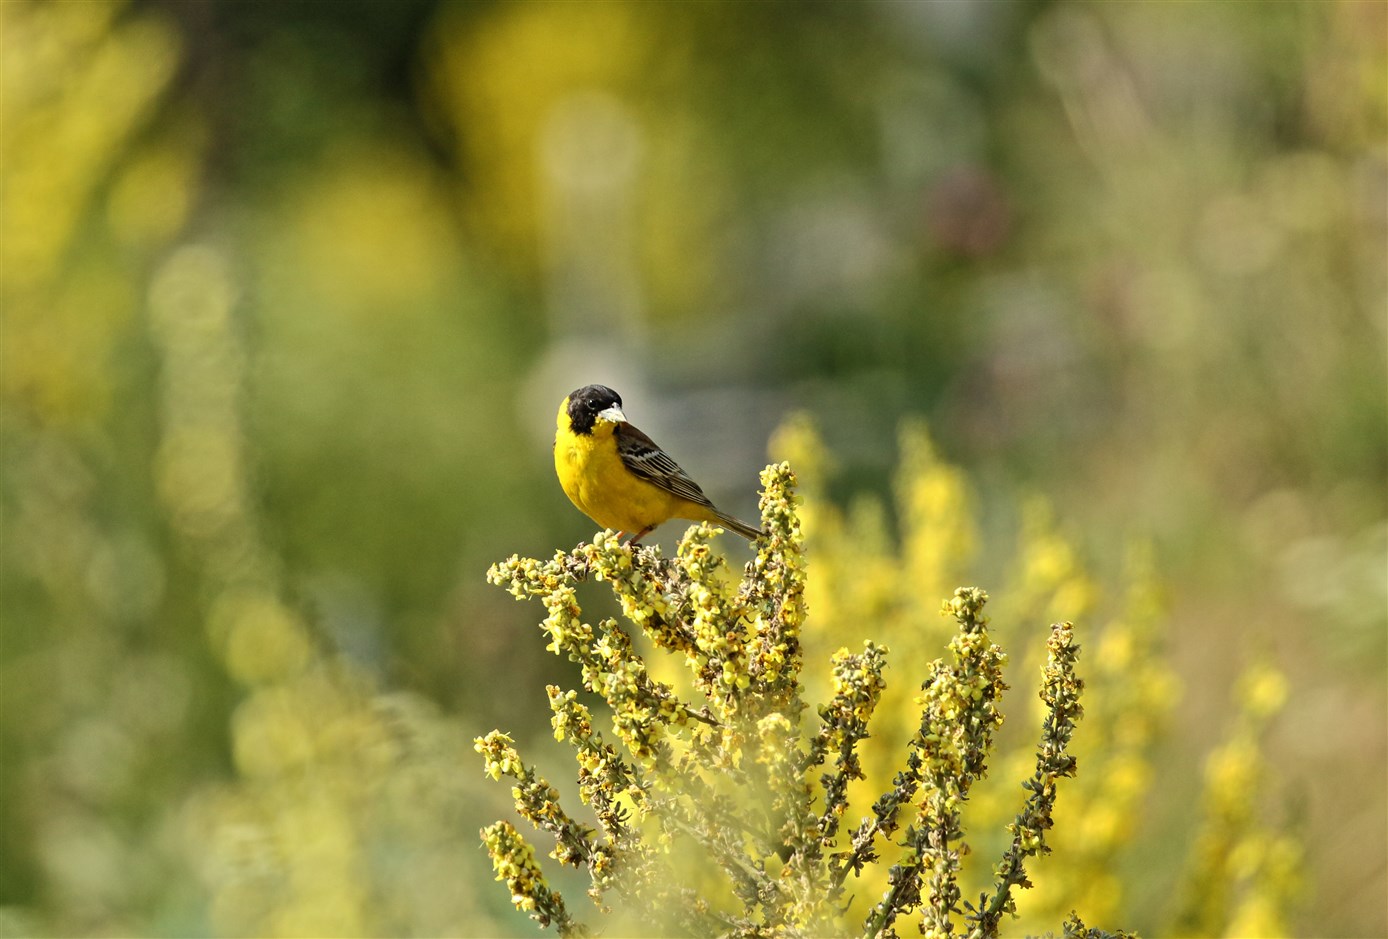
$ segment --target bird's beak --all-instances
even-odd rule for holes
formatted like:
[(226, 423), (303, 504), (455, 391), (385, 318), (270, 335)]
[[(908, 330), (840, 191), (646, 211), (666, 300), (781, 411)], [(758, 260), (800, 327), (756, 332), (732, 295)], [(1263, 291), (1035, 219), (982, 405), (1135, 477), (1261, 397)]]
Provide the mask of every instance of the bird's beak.
[(614, 405), (605, 409), (597, 414), (597, 418), (615, 423), (625, 423), (627, 420), (623, 412), (619, 406)]

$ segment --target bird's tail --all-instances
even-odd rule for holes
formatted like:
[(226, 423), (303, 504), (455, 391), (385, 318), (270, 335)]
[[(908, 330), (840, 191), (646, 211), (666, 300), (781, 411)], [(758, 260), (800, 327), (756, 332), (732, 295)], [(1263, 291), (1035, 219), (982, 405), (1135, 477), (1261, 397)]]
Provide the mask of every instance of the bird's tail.
[(718, 522), (726, 528), (750, 540), (754, 540), (764, 536), (765, 532), (720, 511), (714, 510)]

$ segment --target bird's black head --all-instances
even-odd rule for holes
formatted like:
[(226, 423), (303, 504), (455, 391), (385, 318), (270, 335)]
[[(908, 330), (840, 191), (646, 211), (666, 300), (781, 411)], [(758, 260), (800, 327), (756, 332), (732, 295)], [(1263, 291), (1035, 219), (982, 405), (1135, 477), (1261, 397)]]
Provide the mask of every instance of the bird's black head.
[(620, 409), (622, 405), (621, 398), (614, 390), (602, 385), (589, 385), (572, 392), (568, 397), (568, 406), (567, 411), (573, 432), (577, 434), (591, 434), (598, 414), (610, 408)]

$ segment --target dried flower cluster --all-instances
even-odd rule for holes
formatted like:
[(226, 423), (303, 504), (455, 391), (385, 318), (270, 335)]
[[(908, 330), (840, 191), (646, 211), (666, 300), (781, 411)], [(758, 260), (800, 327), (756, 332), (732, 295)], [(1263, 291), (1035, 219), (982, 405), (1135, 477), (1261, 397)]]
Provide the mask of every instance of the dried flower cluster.
[[(588, 872), (593, 902), (644, 932), (678, 931), (706, 935), (893, 935), (902, 917), (914, 915), (926, 936), (995, 936), (1013, 905), (1012, 888), (1028, 886), (1025, 863), (1045, 847), (1058, 780), (1076, 772), (1068, 747), (1080, 710), (1074, 634), (1068, 623), (1052, 627), (1041, 695), (1046, 715), (1035, 767), (992, 888), (974, 903), (963, 900), (959, 883), (960, 858), (968, 853), (962, 815), (972, 784), (984, 776), (1001, 712), (1003, 653), (989, 638), (983, 590), (960, 588), (943, 608), (958, 624), (946, 656), (924, 667), (917, 703), (921, 717), (893, 780), (850, 831), (850, 784), (865, 777), (858, 750), (886, 686), (887, 649), (872, 642), (832, 656), (831, 698), (810, 718), (802, 696), (800, 632), (806, 615), (804, 550), (790, 466), (783, 462), (763, 472), (762, 538), (739, 583), (709, 546), (714, 530), (702, 525), (689, 529), (672, 560), (653, 547), (624, 547), (609, 533), (545, 562), (514, 557), (490, 570), (490, 581), (545, 604), (548, 648), (579, 665), (584, 689), (606, 702), (615, 742), (606, 741), (577, 691), (548, 688), (555, 737), (573, 748), (578, 765), (578, 791), (598, 827), (583, 825), (561, 807), (558, 791), (522, 761), (510, 737), (497, 731), (475, 741), (490, 776), (511, 778), (517, 813), (554, 838), (553, 859)], [(566, 936), (588, 933), (544, 878), (528, 841), (508, 822), (497, 822), (481, 833), (495, 868), (517, 907)], [(609, 584), (625, 617), (655, 648), (683, 660), (689, 678), (685, 690), (652, 677), (630, 634), (614, 619), (584, 623), (576, 591), (585, 580)], [(864, 870), (882, 862), (888, 854), (888, 888), (873, 904), (852, 894)], [(1103, 936), (1073, 917), (1063, 925), (1066, 936)]]

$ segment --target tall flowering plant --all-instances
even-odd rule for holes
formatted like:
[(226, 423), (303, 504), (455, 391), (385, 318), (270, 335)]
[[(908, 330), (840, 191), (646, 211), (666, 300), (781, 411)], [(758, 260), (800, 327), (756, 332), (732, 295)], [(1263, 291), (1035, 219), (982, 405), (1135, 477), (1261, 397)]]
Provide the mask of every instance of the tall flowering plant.
[[(547, 561), (513, 557), (489, 570), (489, 579), (518, 597), (543, 602), (549, 650), (578, 664), (584, 691), (605, 701), (612, 737), (603, 736), (577, 690), (547, 689), (555, 736), (574, 750), (579, 795), (597, 827), (579, 821), (562, 805), (558, 791), (523, 760), (510, 736), (495, 731), (475, 741), (491, 777), (512, 779), (516, 812), (554, 840), (551, 859), (587, 872), (593, 903), (643, 931), (706, 935), (889, 936), (908, 918), (927, 936), (995, 936), (1014, 907), (1013, 890), (1028, 886), (1027, 861), (1045, 852), (1059, 783), (1077, 771), (1068, 745), (1082, 711), (1074, 629), (1068, 622), (1052, 626), (1042, 676), (1043, 719), (1035, 762), (989, 890), (966, 899), (960, 887), (960, 858), (969, 852), (963, 815), (972, 785), (986, 774), (1001, 711), (1003, 652), (989, 637), (985, 591), (961, 587), (943, 605), (956, 628), (943, 656), (921, 670), (915, 703), (920, 717), (889, 787), (863, 806), (851, 804), (850, 784), (865, 777), (859, 751), (886, 686), (887, 648), (869, 640), (856, 652), (841, 648), (831, 658), (830, 698), (811, 713), (803, 695), (801, 632), (805, 622), (806, 561), (792, 470), (780, 462), (762, 473), (762, 538), (739, 580), (709, 545), (715, 529), (694, 525), (669, 560), (657, 548), (624, 546), (609, 533)], [(494, 868), (517, 907), (568, 937), (590, 932), (544, 875), (529, 841), (507, 820), (481, 831)], [(576, 595), (585, 580), (608, 584), (628, 626), (613, 618), (587, 623)], [(682, 661), (689, 679), (684, 691), (654, 677), (633, 636)], [(857, 896), (866, 868), (886, 866), (885, 889), (876, 899)], [(1066, 936), (1104, 936), (1073, 916), (1062, 925)]]

